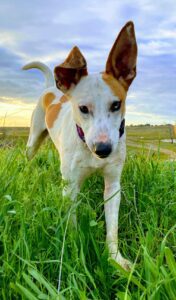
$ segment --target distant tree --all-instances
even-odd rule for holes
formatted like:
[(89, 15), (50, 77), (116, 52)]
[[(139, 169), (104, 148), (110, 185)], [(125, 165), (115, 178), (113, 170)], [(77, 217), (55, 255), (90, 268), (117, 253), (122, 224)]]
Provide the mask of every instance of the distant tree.
[(169, 133), (171, 141), (172, 145), (174, 141), (175, 129), (176, 131), (175, 126), (175, 125), (170, 124), (169, 127)]
[(174, 125), (173, 126), (173, 135), (175, 139), (176, 137), (176, 124)]

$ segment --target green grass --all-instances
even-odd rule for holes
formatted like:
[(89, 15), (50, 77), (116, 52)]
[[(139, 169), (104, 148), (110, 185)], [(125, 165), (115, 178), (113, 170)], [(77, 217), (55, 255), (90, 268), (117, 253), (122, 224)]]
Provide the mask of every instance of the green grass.
[[(153, 144), (158, 146), (162, 148), (163, 149), (171, 150), (172, 151), (176, 153), (176, 146), (175, 142), (174, 144), (166, 142), (161, 142), (163, 141), (158, 142), (156, 140)], [(151, 142), (152, 144), (152, 141)]]
[[(120, 299), (133, 300), (137, 299), (176, 300), (176, 263), (174, 258), (176, 251), (175, 221), (176, 217), (176, 165), (172, 162), (166, 162), (141, 152), (136, 155), (133, 151), (129, 153), (122, 176), (122, 200), (120, 209), (119, 230), (119, 246), (124, 256), (134, 262), (132, 272), (128, 273), (121, 269), (119, 265), (109, 258), (105, 242), (105, 225), (103, 209), (103, 183), (102, 178), (96, 175), (86, 181), (80, 194), (76, 205), (71, 203), (69, 199), (62, 200), (62, 185), (59, 164), (58, 155), (51, 143), (46, 143), (32, 161), (28, 162), (24, 154), (24, 141), (16, 140), (11, 146), (0, 149), (0, 275), (0, 299), (31, 299), (94, 299), (99, 300)], [(75, 209), (77, 210), (78, 222), (77, 232), (68, 219), (69, 215)], [(61, 288), (59, 296), (57, 292), (58, 278), (61, 265), (60, 261), (63, 248), (63, 260), (61, 272)], [(63, 244), (65, 234), (67, 236)]]
[(142, 147), (130, 146), (132, 145), (127, 145), (127, 150), (129, 155), (136, 156), (134, 155), (141, 156), (152, 157), (153, 161), (154, 159), (161, 160), (167, 160), (171, 157), (168, 157), (168, 155), (164, 153), (161, 153), (159, 150), (159, 145), (157, 151), (155, 151), (151, 149), (146, 149), (144, 144), (142, 143), (135, 144), (138, 145), (138, 144)]
[(128, 126), (126, 127), (127, 133), (127, 138), (134, 140), (137, 140), (141, 138), (141, 136), (143, 140), (158, 140), (156, 141), (163, 139), (170, 139), (170, 133), (172, 130), (170, 125), (166, 125), (150, 126), (142, 126), (138, 125), (140, 126)]

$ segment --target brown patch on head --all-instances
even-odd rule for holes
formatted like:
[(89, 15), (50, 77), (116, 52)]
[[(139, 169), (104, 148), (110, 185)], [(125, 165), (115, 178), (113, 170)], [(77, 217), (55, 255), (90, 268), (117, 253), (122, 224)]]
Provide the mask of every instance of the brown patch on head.
[(70, 88), (78, 83), (82, 77), (87, 75), (87, 64), (85, 59), (78, 47), (75, 46), (71, 51), (66, 59), (63, 63), (58, 66), (55, 67), (54, 71), (56, 83), (56, 85), (62, 92), (67, 93)]
[(118, 80), (114, 78), (111, 74), (103, 73), (102, 76), (102, 78), (110, 88), (111, 89), (113, 94), (119, 98), (119, 100), (124, 101), (126, 99), (127, 91), (125, 89)]
[(43, 98), (43, 107), (45, 111), (51, 103), (52, 103), (55, 98), (55, 97), (54, 93), (50, 92), (46, 94), (45, 94)]
[(49, 106), (46, 112), (46, 117), (45, 117), (48, 128), (52, 128), (55, 121), (58, 116), (59, 113), (62, 107), (62, 104), (68, 101), (68, 98), (67, 97), (63, 95), (60, 99), (60, 100), (57, 104), (53, 104), (49, 105)]
[(102, 78), (110, 88), (113, 94), (118, 97), (118, 98), (121, 102), (121, 111), (123, 115), (125, 112), (125, 101), (127, 93), (127, 92), (120, 82), (111, 75), (106, 73), (103, 73), (102, 76)]

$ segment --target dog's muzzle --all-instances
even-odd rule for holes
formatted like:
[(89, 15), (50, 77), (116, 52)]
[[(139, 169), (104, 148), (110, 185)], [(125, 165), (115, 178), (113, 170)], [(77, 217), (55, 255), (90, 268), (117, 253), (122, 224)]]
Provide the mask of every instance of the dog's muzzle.
[(105, 158), (109, 156), (112, 151), (112, 145), (109, 143), (105, 143), (99, 142), (101, 143), (96, 143), (95, 142), (94, 147), (93, 149), (95, 154), (101, 158)]

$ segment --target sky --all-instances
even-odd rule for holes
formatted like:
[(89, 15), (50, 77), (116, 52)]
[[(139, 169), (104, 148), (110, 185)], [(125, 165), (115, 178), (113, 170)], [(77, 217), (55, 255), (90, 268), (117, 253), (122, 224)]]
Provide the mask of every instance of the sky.
[(134, 21), (138, 48), (137, 76), (130, 88), (127, 99), (127, 107), (126, 120), (127, 124), (143, 124), (147, 123), (156, 124), (176, 123), (176, 0), (93, 0), (62, 0), (32, 0), (28, 1), (20, 0), (0, 0), (0, 126), (29, 126), (31, 114), (44, 87), (44, 79), (42, 74), (39, 70), (21, 71), (22, 66), (29, 62), (38, 60), (45, 63), (53, 70), (55, 66), (63, 62), (73, 46), (77, 45), (87, 60), (89, 73), (104, 71), (108, 54), (120, 30), (128, 20)]

